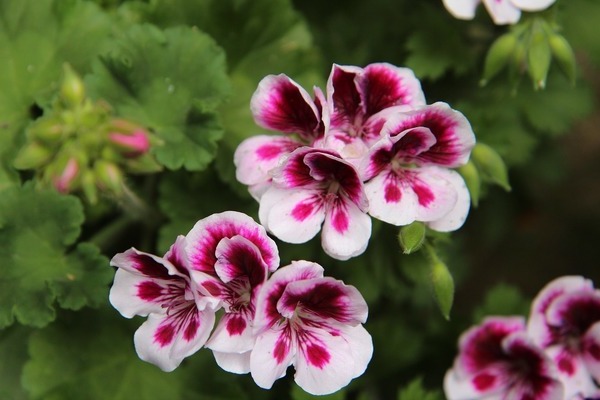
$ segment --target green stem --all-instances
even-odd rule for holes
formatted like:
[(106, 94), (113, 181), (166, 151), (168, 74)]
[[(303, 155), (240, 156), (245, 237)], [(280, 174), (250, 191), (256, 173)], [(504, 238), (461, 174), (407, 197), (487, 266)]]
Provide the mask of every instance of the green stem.
[(109, 249), (114, 243), (116, 238), (129, 227), (137, 221), (127, 216), (121, 216), (101, 229), (87, 241), (97, 246), (104, 252)]

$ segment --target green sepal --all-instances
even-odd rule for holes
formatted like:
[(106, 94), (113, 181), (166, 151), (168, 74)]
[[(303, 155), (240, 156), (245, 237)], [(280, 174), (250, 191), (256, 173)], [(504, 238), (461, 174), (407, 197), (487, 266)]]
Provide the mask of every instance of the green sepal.
[(41, 117), (28, 127), (27, 132), (28, 137), (33, 140), (38, 140), (47, 145), (51, 145), (58, 144), (64, 136), (65, 129), (60, 118), (55, 115)]
[(483, 143), (480, 142), (475, 145), (471, 154), (471, 159), (477, 166), (482, 179), (490, 181), (500, 186), (506, 191), (510, 191), (511, 189), (508, 178), (508, 173), (506, 165), (500, 155), (491, 147)]
[(571, 84), (575, 85), (576, 77), (576, 62), (573, 50), (571, 46), (564, 36), (554, 33), (549, 36), (548, 42), (553, 56), (556, 60), (559, 66)]
[(85, 98), (85, 88), (81, 78), (73, 69), (69, 64), (65, 63), (63, 66), (63, 79), (60, 88), (60, 98), (64, 105), (70, 108), (78, 106), (82, 104)]
[(426, 245), (425, 248), (427, 251), (427, 258), (429, 266), (429, 283), (432, 289), (434, 297), (442, 314), (445, 319), (449, 320), (454, 298), (454, 280), (447, 266), (437, 255), (434, 248), (430, 245)]
[(493, 42), (488, 51), (484, 64), (484, 69), (480, 85), (485, 86), (488, 82), (488, 81), (498, 74), (505, 66), (511, 58), (518, 41), (517, 35), (513, 32), (509, 32), (499, 37)]
[(419, 250), (423, 245), (425, 240), (426, 228), (424, 223), (416, 221), (408, 225), (402, 227), (399, 232), (398, 237), (399, 242), (404, 254), (410, 254), (415, 252)]
[(25, 145), (19, 152), (12, 165), (17, 169), (23, 170), (32, 169), (38, 169), (47, 163), (53, 157), (53, 153), (50, 149), (38, 142), (34, 141)]
[(536, 90), (545, 88), (547, 76), (550, 66), (552, 56), (550, 47), (547, 36), (543, 29), (539, 28), (540, 29), (534, 29), (531, 36), (527, 57), (529, 75), (533, 82), (534, 88)]
[(458, 168), (457, 172), (458, 171), (465, 181), (470, 194), (471, 202), (474, 207), (477, 207), (479, 201), (481, 189), (481, 178), (478, 170), (474, 162), (470, 161), (468, 163)]

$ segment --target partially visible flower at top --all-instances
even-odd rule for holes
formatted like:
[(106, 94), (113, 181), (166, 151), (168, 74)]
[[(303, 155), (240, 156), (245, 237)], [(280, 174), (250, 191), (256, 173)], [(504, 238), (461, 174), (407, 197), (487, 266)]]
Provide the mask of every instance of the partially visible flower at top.
[(215, 318), (214, 301), (202, 295), (190, 277), (190, 271), (185, 262), (184, 248), (185, 238), (180, 236), (163, 258), (139, 251), (133, 248), (114, 256), (110, 264), (118, 267), (109, 296), (110, 302), (124, 317), (131, 318), (136, 315), (148, 317), (147, 321), (143, 323), (134, 335), (135, 348), (141, 359), (154, 364), (165, 371), (173, 371), (183, 359), (193, 354), (204, 345), (214, 325)]
[(419, 81), (411, 69), (397, 67), (387, 63), (373, 63), (363, 68), (352, 66), (333, 65), (327, 84), (327, 105), (329, 109), (330, 119), (329, 128), (325, 135), (326, 147), (338, 151), (344, 159), (358, 164), (367, 151), (380, 137), (380, 131), (389, 116), (400, 111), (408, 111), (416, 107), (425, 105), (425, 98)]
[(565, 386), (566, 399), (576, 395), (588, 398), (593, 395), (597, 395), (599, 391), (594, 382), (600, 382), (600, 290), (594, 289), (592, 281), (579, 276), (564, 276), (551, 282), (544, 287), (533, 301), (528, 326), (528, 333), (536, 344), (543, 348), (548, 355), (556, 363), (561, 379)]
[(323, 224), (321, 238), (324, 251), (333, 258), (344, 260), (361, 254), (367, 247), (371, 232), (371, 219), (367, 214), (368, 204), (363, 185), (355, 168), (333, 151), (302, 147), (289, 154), (273, 174), (273, 183), (260, 199), (259, 214), (261, 223), (278, 238), (289, 243), (303, 243), (313, 238), (321, 229)]
[(229, 211), (212, 215), (197, 222), (190, 232), (186, 235), (186, 252), (190, 265), (190, 275), (205, 296), (214, 298), (223, 307), (225, 312), (206, 345), (213, 351), (217, 363), (225, 370), (236, 373), (246, 373), (250, 371), (250, 351), (254, 346), (253, 323), (258, 291), (266, 280), (269, 274), (279, 268), (279, 255), (275, 242), (267, 236), (265, 229), (248, 216), (238, 212)]
[(452, 369), (447, 372), (444, 381), (444, 391), (448, 400), (495, 400), (564, 400), (564, 389), (555, 366), (539, 347), (538, 348), (526, 334), (524, 317), (488, 317), (480, 324), (463, 333), (459, 340), (459, 353)]
[(390, 116), (381, 130), (381, 139), (371, 147), (360, 168), (370, 206), (369, 212), (373, 217), (395, 225), (406, 225), (416, 221), (427, 222), (432, 229), (440, 231), (452, 231), (461, 227), (467, 216), (470, 206), (469, 192), (462, 177), (452, 169), (466, 164), (475, 143), (475, 136), (467, 119), (460, 113), (452, 109), (445, 103), (437, 103)]
[(284, 376), (289, 365), (293, 365), (296, 371), (294, 380), (303, 390), (315, 395), (323, 395), (337, 391), (364, 372), (372, 356), (373, 348), (371, 337), (361, 324), (366, 321), (368, 312), (367, 304), (356, 288), (329, 277), (323, 277), (323, 268), (317, 264), (306, 261), (297, 261), (276, 271), (261, 289), (257, 304), (255, 327), (257, 338), (250, 357), (251, 376), (261, 388), (270, 388), (276, 380)]
[(552, 5), (557, 0), (443, 0), (444, 5), (449, 12), (455, 17), (459, 19), (474, 19), (476, 8), (482, 1), (495, 24), (499, 25), (512, 24), (516, 23), (521, 17), (521, 11), (540, 11), (545, 9)]
[(260, 126), (267, 129), (281, 132), (286, 135), (259, 135), (247, 139), (238, 146), (234, 155), (234, 162), (236, 166), (236, 176), (239, 181), (249, 186), (250, 191), (258, 200), (269, 184), (271, 179), (269, 171), (276, 167), (281, 157), (304, 145), (312, 146), (323, 137), (328, 123), (328, 117), (324, 108), (325, 97), (319, 88), (314, 88), (315, 96), (313, 100), (306, 90), (284, 74), (270, 75), (262, 79), (251, 100), (251, 110), (256, 123)]

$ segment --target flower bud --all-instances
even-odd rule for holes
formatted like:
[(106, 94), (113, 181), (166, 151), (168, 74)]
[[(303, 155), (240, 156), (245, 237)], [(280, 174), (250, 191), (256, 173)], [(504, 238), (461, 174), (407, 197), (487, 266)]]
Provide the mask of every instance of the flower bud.
[(102, 188), (104, 188), (116, 194), (120, 194), (123, 190), (123, 173), (116, 164), (102, 160), (97, 160), (94, 165), (94, 172), (97, 184)]
[(529, 74), (533, 82), (535, 89), (543, 89), (545, 86), (547, 76), (551, 61), (551, 52), (546, 33), (541, 29), (532, 31), (530, 44), (527, 56)]
[(25, 169), (36, 169), (41, 167), (49, 161), (53, 157), (53, 152), (49, 149), (38, 142), (34, 141), (24, 146), (19, 152), (14, 160), (13, 165), (16, 169), (24, 170)]
[(415, 252), (419, 250), (422, 246), (425, 240), (426, 227), (422, 222), (416, 221), (412, 223), (401, 228), (398, 236), (399, 242), (404, 254), (410, 254)]
[(124, 160), (125, 171), (130, 173), (139, 174), (144, 174), (160, 172), (162, 170), (162, 166), (149, 154), (144, 154), (140, 156), (135, 158), (131, 158)]
[(440, 260), (435, 251), (430, 245), (426, 246), (429, 266), (429, 281), (436, 301), (443, 316), (449, 321), (450, 311), (452, 307), (454, 296), (454, 280), (446, 264)]
[(518, 39), (515, 33), (509, 32), (497, 38), (491, 46), (486, 56), (483, 75), (479, 85), (484, 86), (492, 78), (507, 64), (513, 53), (517, 44)]
[(570, 82), (574, 85), (576, 78), (576, 62), (574, 53), (568, 41), (560, 34), (554, 33), (550, 35), (548, 40), (551, 51), (559, 66)]
[(150, 142), (147, 134), (143, 129), (138, 129), (130, 133), (125, 133), (111, 132), (108, 136), (110, 141), (120, 150), (124, 152), (127, 157), (136, 157), (147, 152), (150, 148)]
[(471, 155), (471, 159), (477, 166), (482, 178), (492, 182), (500, 186), (507, 191), (510, 191), (511, 189), (508, 179), (508, 172), (505, 163), (497, 152), (491, 147), (485, 144), (478, 142), (473, 149)]
[(458, 168), (458, 171), (465, 181), (470, 194), (472, 205), (477, 208), (480, 195), (481, 181), (478, 169), (472, 161), (469, 161), (468, 163)]
[(79, 175), (80, 170), (80, 166), (78, 162), (75, 158), (71, 157), (67, 161), (63, 167), (58, 175), (53, 177), (52, 182), (57, 191), (64, 194), (71, 192), (75, 189), (75, 182)]
[(86, 169), (81, 176), (81, 187), (84, 194), (90, 204), (96, 204), (97, 200), (97, 193), (96, 178), (94, 173), (91, 169)]
[(82, 80), (76, 72), (71, 68), (69, 64), (64, 64), (63, 69), (63, 80), (60, 89), (60, 98), (66, 106), (71, 107), (80, 105), (83, 101), (85, 97), (85, 88)]
[(47, 117), (42, 117), (30, 125), (27, 130), (27, 134), (31, 139), (38, 140), (45, 144), (56, 144), (60, 142), (65, 132), (64, 128), (60, 119), (55, 116), (51, 116)]

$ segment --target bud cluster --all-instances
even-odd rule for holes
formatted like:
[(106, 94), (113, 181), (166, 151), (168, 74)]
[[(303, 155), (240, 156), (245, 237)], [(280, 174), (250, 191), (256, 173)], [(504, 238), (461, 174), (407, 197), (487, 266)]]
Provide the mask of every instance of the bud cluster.
[(58, 94), (51, 107), (44, 111), (44, 115), (32, 122), (26, 130), (27, 141), (18, 154), (14, 162), (15, 168), (23, 170), (35, 169), (38, 184), (45, 187), (53, 187), (61, 193), (82, 193), (90, 203), (96, 203), (99, 191), (119, 196), (124, 188), (124, 174), (129, 173), (150, 173), (159, 171), (161, 167), (150, 153), (150, 149), (157, 141), (144, 127), (127, 120), (115, 117), (110, 106), (102, 101), (94, 102), (85, 96), (85, 89), (82, 79), (66, 64), (63, 78)]
[(545, 19), (543, 15), (536, 15), (511, 27), (510, 31), (497, 38), (490, 47), (486, 56), (481, 85), (485, 84), (507, 66), (512, 74), (519, 75), (527, 73), (532, 81), (535, 89), (543, 89), (546, 84), (547, 75), (553, 58), (569, 81), (574, 84), (576, 77), (576, 62), (573, 50), (567, 40), (558, 31), (559, 29), (555, 22)]

